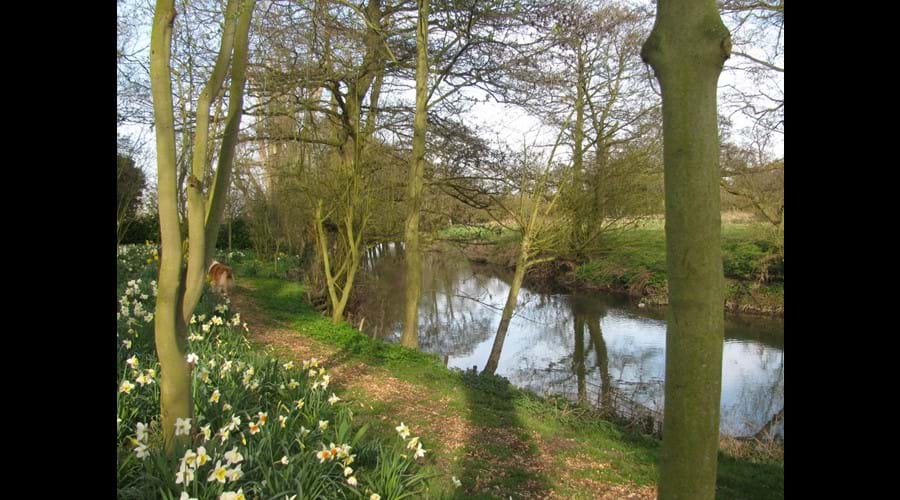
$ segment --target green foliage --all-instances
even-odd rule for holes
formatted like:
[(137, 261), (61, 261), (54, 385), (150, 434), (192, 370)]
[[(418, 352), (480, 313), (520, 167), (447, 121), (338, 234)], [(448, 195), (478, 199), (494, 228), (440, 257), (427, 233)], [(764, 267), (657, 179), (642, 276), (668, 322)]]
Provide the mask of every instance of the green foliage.
[[(577, 266), (574, 273), (578, 281), (589, 286), (605, 287), (625, 291), (637, 296), (664, 296), (666, 289), (666, 265), (665, 230), (662, 221), (651, 221), (640, 226), (610, 233), (605, 237), (603, 253)], [(735, 300), (747, 295), (747, 290), (759, 282), (778, 288), (779, 283), (783, 294), (784, 264), (782, 246), (773, 238), (770, 229), (760, 224), (738, 224), (724, 223), (722, 229), (722, 253), (724, 274), (729, 280), (726, 295), (727, 300)], [(768, 294), (772, 300), (777, 301), (777, 295), (774, 291)]]
[(147, 241), (156, 242), (160, 242), (160, 226), (158, 212), (147, 214), (137, 215), (126, 228), (122, 239), (121, 244), (140, 244)]
[[(232, 249), (236, 249), (245, 250), (253, 248), (252, 236), (250, 226), (245, 218), (235, 218), (231, 223), (231, 243)], [(216, 245), (218, 249), (228, 249), (228, 221), (226, 220), (220, 225)]]
[(133, 158), (129, 156), (121, 154), (117, 154), (117, 190), (116, 188), (118, 210), (121, 217), (125, 219), (133, 219), (140, 204), (142, 196), (147, 184), (146, 177), (144, 173), (136, 164)]

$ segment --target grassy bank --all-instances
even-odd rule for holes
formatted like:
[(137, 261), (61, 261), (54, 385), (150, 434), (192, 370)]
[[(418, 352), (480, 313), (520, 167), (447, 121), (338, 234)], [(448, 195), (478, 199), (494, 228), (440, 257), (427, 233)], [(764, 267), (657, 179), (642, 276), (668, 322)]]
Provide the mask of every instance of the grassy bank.
[[(638, 226), (605, 234), (597, 254), (585, 262), (578, 262), (562, 267), (559, 262), (535, 268), (534, 274), (553, 279), (558, 283), (570, 288), (604, 290), (626, 293), (652, 305), (667, 305), (665, 230), (663, 220), (650, 220)], [(783, 260), (775, 259), (770, 228), (763, 224), (727, 218), (723, 219), (722, 236), (723, 268), (726, 280), (726, 306), (729, 311), (781, 315), (784, 309)], [(440, 237), (461, 242), (472, 240), (480, 244), (467, 245), (466, 253), (472, 260), (507, 266), (515, 260), (516, 244), (514, 233), (474, 227), (454, 227), (443, 232)]]
[[(276, 354), (283, 358), (295, 356), (299, 352), (324, 351), (335, 371), (335, 391), (351, 405), (356, 421), (372, 425), (369, 432), (382, 437), (395, 434), (395, 420), (400, 420), (432, 438), (424, 472), (431, 475), (428, 490), (435, 497), (472, 498), (541, 498), (557, 496), (585, 498), (654, 498), (660, 447), (658, 440), (628, 431), (593, 414), (590, 410), (572, 405), (560, 399), (544, 399), (519, 390), (502, 378), (482, 376), (446, 369), (435, 356), (370, 339), (348, 325), (333, 325), (303, 302), (303, 285), (275, 278), (244, 277), (239, 292), (259, 310), (254, 313), (278, 323), (269, 329), (276, 333), (258, 338), (260, 342), (277, 348)], [(721, 452), (717, 498), (783, 498), (783, 460), (748, 456), (737, 457)], [(458, 488), (451, 478), (459, 479)]]

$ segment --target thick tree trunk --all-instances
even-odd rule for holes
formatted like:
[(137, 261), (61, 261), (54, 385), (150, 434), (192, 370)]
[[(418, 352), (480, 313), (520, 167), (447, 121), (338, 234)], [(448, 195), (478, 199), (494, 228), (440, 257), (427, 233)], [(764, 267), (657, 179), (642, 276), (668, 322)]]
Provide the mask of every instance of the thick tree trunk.
[[(172, 25), (175, 16), (174, 1), (160, 0), (156, 7), (151, 37), (151, 88), (157, 137), (158, 197), (162, 251), (155, 316), (155, 342), (160, 363), (161, 421), (166, 452), (171, 456), (179, 444), (188, 444), (190, 435), (176, 437), (174, 433), (177, 418), (192, 418), (191, 367), (186, 361), (187, 324), (202, 291), (211, 241), (213, 248), (227, 188), (241, 110), (242, 92), (247, 58), (249, 25), (255, 0), (230, 0), (226, 8), (226, 24), (220, 52), (215, 67), (198, 105), (197, 140), (204, 144), (194, 148), (194, 171), (188, 181), (190, 254), (188, 270), (182, 275), (182, 236), (178, 213), (178, 188), (176, 169), (173, 102), (172, 98), (170, 60)], [(208, 132), (208, 113), (211, 100), (221, 86), (227, 70), (229, 56), (234, 44), (234, 49), (229, 119), (214, 183), (205, 228), (202, 182), (206, 166), (205, 145)], [(217, 213), (214, 224), (210, 225), (210, 213)], [(229, 140), (229, 127), (232, 127), (234, 138)], [(216, 231), (210, 239), (210, 230)]]
[(184, 346), (186, 341), (180, 314), (180, 297), (183, 286), (181, 271), (182, 244), (177, 204), (176, 166), (173, 101), (171, 89), (170, 56), (172, 29), (175, 13), (173, 0), (159, 0), (156, 5), (151, 36), (151, 89), (153, 101), (156, 136), (158, 179), (158, 204), (162, 250), (155, 315), (155, 342), (160, 365), (161, 427), (167, 454), (172, 455), (176, 449), (175, 426), (176, 418), (191, 418), (193, 407), (191, 393), (190, 367), (187, 362)]
[(418, 307), (422, 286), (422, 258), (419, 237), (419, 225), (424, 179), (424, 169), (426, 141), (427, 117), (426, 101), (427, 97), (428, 62), (427, 57), (427, 33), (429, 6), (429, 0), (419, 0), (419, 14), (417, 32), (416, 112), (415, 116), (412, 155), (409, 172), (407, 196), (407, 214), (405, 235), (406, 251), (405, 259), (406, 267), (405, 309), (401, 345), (413, 348), (418, 348)]
[(663, 108), (667, 261), (669, 300), (666, 350), (665, 401), (659, 494), (660, 499), (713, 499), (715, 494), (719, 432), (724, 310), (724, 281), (721, 256), (719, 181), (719, 147), (717, 121), (717, 79), (730, 52), (730, 36), (720, 17), (714, 0), (659, 0), (655, 25), (642, 50), (642, 58), (653, 67), (662, 90)]

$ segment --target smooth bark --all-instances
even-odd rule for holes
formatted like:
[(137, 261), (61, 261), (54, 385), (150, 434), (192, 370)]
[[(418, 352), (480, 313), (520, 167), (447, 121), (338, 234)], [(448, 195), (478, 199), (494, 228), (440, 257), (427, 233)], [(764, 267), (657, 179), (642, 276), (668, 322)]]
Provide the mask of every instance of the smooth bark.
[(729, 32), (722, 22), (714, 0), (658, 0), (655, 25), (642, 50), (642, 58), (652, 66), (661, 88), (663, 108), (667, 267), (669, 298), (667, 325), (664, 422), (659, 487), (659, 499), (715, 499), (719, 432), (722, 358), (724, 326), (724, 281), (721, 254), (720, 186), (717, 100), (717, 80), (731, 47)]

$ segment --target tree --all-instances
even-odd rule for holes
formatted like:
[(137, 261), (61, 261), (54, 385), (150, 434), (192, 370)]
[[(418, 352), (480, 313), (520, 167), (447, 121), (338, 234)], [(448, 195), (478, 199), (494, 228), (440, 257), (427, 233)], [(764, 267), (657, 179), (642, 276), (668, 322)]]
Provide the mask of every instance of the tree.
[(117, 159), (117, 245), (121, 242), (128, 227), (134, 220), (142, 199), (143, 192), (146, 188), (146, 177), (143, 171), (136, 164), (132, 157), (119, 153)]
[[(187, 324), (202, 291), (207, 263), (213, 252), (229, 183), (234, 153), (242, 112), (243, 90), (246, 71), (250, 23), (256, 0), (228, 0), (225, 10), (225, 25), (215, 65), (198, 103), (197, 124), (195, 134), (193, 170), (188, 179), (189, 252), (187, 270), (182, 269), (183, 251), (177, 203), (178, 189), (176, 178), (176, 149), (170, 61), (173, 25), (176, 13), (173, 0), (157, 0), (151, 34), (150, 72), (155, 124), (157, 136), (158, 200), (162, 252), (155, 317), (155, 341), (161, 369), (160, 391), (161, 423), (166, 452), (172, 456), (178, 442), (189, 442), (189, 435), (176, 439), (175, 426), (177, 419), (192, 418), (191, 375), (192, 366), (186, 360)], [(232, 69), (225, 130), (218, 157), (218, 164), (206, 206), (202, 192), (206, 168), (210, 104), (223, 86), (229, 65)]]
[(717, 81), (731, 49), (730, 35), (720, 17), (714, 0), (659, 0), (655, 24), (641, 51), (642, 58), (652, 66), (661, 89), (663, 112), (667, 264), (669, 303), (667, 319), (665, 399), (659, 499), (713, 499), (715, 495), (719, 430), (724, 319), (724, 280), (721, 255), (721, 221), (719, 191), (719, 154), (717, 100)]
[[(547, 227), (547, 219), (559, 199), (560, 190), (550, 195), (548, 183), (552, 171), (553, 159), (571, 115), (566, 120), (550, 152), (546, 167), (537, 173), (533, 189), (529, 191), (527, 180), (523, 178), (522, 184), (519, 189), (519, 208), (514, 211), (503, 206), (507, 214), (515, 221), (517, 230), (520, 234), (520, 242), (517, 255), (514, 274), (491, 351), (483, 372), (492, 374), (496, 372), (509, 326), (517, 304), (518, 294), (528, 268), (551, 258), (539, 256), (553, 243), (548, 242)], [(527, 167), (529, 157), (527, 149), (522, 156), (523, 167)], [(550, 198), (543, 207), (546, 196)]]
[(428, 24), (429, 0), (418, 0), (418, 20), (416, 34), (417, 43), (416, 90), (416, 104), (412, 154), (409, 173), (407, 195), (407, 214), (405, 238), (406, 246), (406, 271), (405, 308), (401, 345), (413, 348), (418, 348), (418, 306), (422, 285), (422, 259), (419, 242), (419, 223), (424, 182), (425, 153), (427, 124), (428, 56)]

